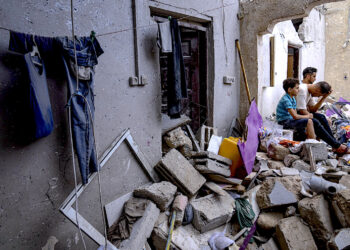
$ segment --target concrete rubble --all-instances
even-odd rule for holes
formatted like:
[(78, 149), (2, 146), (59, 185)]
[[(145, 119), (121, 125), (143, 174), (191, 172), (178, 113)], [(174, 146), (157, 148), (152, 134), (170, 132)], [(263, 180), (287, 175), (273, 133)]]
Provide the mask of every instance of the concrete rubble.
[[(123, 203), (132, 196), (149, 199), (156, 215), (149, 219), (150, 226), (142, 225), (134, 231), (141, 235), (133, 249), (142, 249), (141, 242), (146, 243), (146, 237), (151, 249), (165, 249), (169, 233), (170, 221), (174, 210), (176, 211), (175, 224), (169, 249), (210, 250), (209, 239), (218, 235), (232, 244), (226, 249), (239, 249), (244, 243), (248, 234), (244, 234), (241, 226), (242, 216), (247, 216), (252, 211), (251, 217), (244, 218), (244, 222), (250, 221), (255, 239), (253, 244), (248, 242), (245, 249), (275, 250), (280, 249), (284, 250), (342, 249), (350, 244), (350, 178), (347, 171), (342, 171), (341, 160), (329, 158), (328, 149), (324, 143), (304, 143), (299, 146), (300, 150), (291, 149), (276, 143), (270, 143), (267, 152), (257, 152), (253, 171), (240, 179), (232, 178), (230, 168), (233, 161), (219, 155), (206, 151), (195, 152), (191, 150), (190, 154), (181, 150), (189, 142), (185, 133), (180, 127), (166, 134), (163, 139), (171, 149), (165, 151), (162, 160), (154, 167), (164, 180), (138, 188), (123, 198)], [(215, 133), (211, 127), (203, 127), (201, 132), (202, 148), (205, 148), (209, 139), (206, 133)], [(250, 207), (243, 208), (236, 201), (239, 197), (247, 198)], [(309, 162), (310, 150), (314, 160), (315, 171), (312, 170)], [(335, 187), (331, 193), (324, 190), (325, 185)], [(109, 206), (105, 208), (110, 215), (111, 209), (119, 206)], [(133, 238), (124, 241), (126, 245)], [(118, 210), (123, 209), (120, 204)]]
[(281, 220), (277, 226), (276, 233), (276, 237), (279, 244), (282, 250), (316, 250), (317, 248), (314, 240), (309, 228), (299, 217), (293, 216), (294, 217), (289, 217)]

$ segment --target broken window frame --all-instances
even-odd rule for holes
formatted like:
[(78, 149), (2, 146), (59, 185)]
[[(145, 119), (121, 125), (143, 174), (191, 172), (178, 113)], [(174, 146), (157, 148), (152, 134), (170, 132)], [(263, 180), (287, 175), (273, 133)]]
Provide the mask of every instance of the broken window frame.
[[(87, 187), (97, 175), (99, 173), (95, 172), (89, 176), (87, 185), (83, 185), (80, 183), (77, 187), (77, 193), (74, 189), (60, 207), (60, 211), (72, 222), (77, 226), (77, 217), (78, 217), (80, 229), (94, 241), (99, 245), (105, 245), (105, 236), (101, 233), (84, 218), (80, 213), (76, 211), (73, 205), (79, 197)], [(135, 157), (145, 171), (148, 176), (154, 182), (158, 182), (159, 178), (155, 171), (146, 159), (144, 154), (143, 154), (134, 140), (128, 128), (122, 132), (122, 134), (114, 140), (110, 146), (102, 155), (99, 159), (100, 171), (108, 161), (121, 144), (125, 141)], [(107, 241), (108, 246), (116, 250), (118, 249), (109, 241)]]

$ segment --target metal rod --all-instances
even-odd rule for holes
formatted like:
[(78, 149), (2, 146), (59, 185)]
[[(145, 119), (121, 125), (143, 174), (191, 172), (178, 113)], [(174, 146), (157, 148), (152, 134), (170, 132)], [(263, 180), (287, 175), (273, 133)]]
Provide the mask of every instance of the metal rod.
[(174, 227), (174, 225), (176, 217), (176, 211), (175, 209), (172, 213), (172, 216), (170, 224), (168, 236), (165, 250), (169, 250), (170, 248), (172, 236), (173, 231)]
[(245, 84), (245, 86), (248, 98), (249, 104), (251, 104), (251, 97), (249, 88), (248, 84), (245, 70), (243, 60), (241, 53), (239, 41), (240, 40), (236, 39), (235, 42), (239, 55), (241, 67), (242, 71)]

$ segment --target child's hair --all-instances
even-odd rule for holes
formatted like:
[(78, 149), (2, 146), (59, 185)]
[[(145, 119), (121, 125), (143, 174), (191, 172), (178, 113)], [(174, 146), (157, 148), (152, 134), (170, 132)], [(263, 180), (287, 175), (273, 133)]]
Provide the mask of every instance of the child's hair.
[(290, 88), (294, 88), (298, 83), (299, 85), (299, 80), (292, 78), (287, 78), (289, 79), (285, 79), (283, 82), (283, 89), (284, 89), (286, 93), (288, 93), (288, 89)]

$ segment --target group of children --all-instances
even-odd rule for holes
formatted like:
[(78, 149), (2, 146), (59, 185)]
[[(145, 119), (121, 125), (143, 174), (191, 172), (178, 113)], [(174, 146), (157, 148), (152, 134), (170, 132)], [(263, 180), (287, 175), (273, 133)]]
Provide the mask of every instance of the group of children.
[[(338, 142), (334, 137), (328, 122), (325, 116), (316, 112), (325, 100), (332, 92), (331, 86), (326, 82), (320, 82), (313, 84), (316, 78), (317, 68), (309, 67), (303, 70), (303, 80), (299, 82), (299, 80), (290, 78), (283, 81), (283, 88), (286, 93), (280, 100), (276, 109), (276, 116), (278, 124), (282, 125), (284, 129), (292, 129), (306, 134), (306, 138), (313, 139), (320, 138), (332, 147), (334, 152), (340, 155), (350, 153), (350, 149), (345, 145)], [(316, 103), (315, 97), (321, 97)]]

